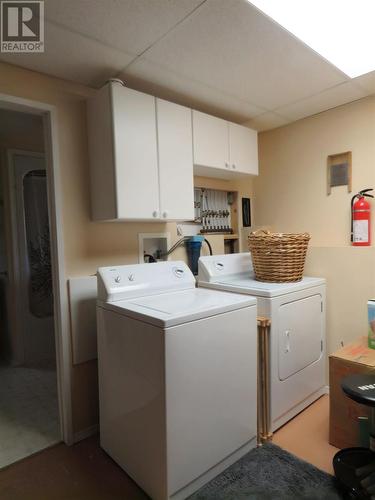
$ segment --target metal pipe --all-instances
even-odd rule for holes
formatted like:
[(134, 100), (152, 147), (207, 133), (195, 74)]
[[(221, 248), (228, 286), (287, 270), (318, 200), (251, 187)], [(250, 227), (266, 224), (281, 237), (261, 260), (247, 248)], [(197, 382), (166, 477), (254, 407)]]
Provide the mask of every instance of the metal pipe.
[(272, 433), (270, 430), (270, 391), (269, 340), (271, 322), (268, 318), (262, 317), (257, 317), (258, 335), (258, 389), (257, 393), (258, 409), (258, 446), (263, 443), (272, 439)]

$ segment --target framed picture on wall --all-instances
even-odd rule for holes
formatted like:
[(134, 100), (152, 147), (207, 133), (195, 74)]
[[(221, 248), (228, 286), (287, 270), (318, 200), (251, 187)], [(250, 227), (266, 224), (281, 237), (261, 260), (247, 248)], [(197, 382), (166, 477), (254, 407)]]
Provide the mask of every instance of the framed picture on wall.
[(243, 227), (250, 227), (251, 225), (251, 202), (250, 198), (242, 198), (242, 217)]

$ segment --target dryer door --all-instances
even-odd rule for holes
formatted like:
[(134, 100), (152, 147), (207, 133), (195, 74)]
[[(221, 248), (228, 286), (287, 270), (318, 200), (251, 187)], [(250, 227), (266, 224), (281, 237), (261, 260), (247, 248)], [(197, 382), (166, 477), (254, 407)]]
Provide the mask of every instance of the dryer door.
[(285, 380), (316, 361), (321, 357), (323, 348), (322, 343), (323, 335), (322, 312), (322, 299), (320, 294), (316, 294), (305, 298), (281, 305), (279, 309), (279, 330), (278, 328), (279, 351), (278, 355), (279, 359), (279, 378), (281, 381)]

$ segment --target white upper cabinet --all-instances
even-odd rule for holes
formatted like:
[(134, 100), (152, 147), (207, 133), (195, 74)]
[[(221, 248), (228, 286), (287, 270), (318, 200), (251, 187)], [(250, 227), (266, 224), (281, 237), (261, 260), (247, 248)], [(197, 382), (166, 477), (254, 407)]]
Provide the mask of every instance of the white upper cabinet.
[(127, 88), (116, 80), (102, 87), (88, 103), (88, 132), (90, 164), (92, 220), (151, 220), (158, 221), (194, 219), (194, 174), (212, 177), (231, 178), (241, 175), (258, 175), (257, 133), (253, 130), (140, 92)]
[(229, 148), (228, 125), (226, 121), (198, 111), (193, 110), (193, 140), (194, 164), (199, 165), (203, 167), (207, 166), (220, 169), (229, 168)]
[(257, 133), (256, 131), (234, 123), (229, 123), (229, 134), (230, 156), (230, 168), (236, 172), (249, 174), (258, 175), (258, 156)]
[(102, 88), (88, 104), (88, 126), (91, 180), (92, 216), (94, 220), (175, 220), (194, 219), (192, 138), (191, 110), (127, 88), (116, 82), (112, 82)]
[(164, 100), (156, 99), (157, 125), (160, 191), (160, 211), (162, 219), (177, 220), (190, 220), (194, 219), (193, 162), (192, 139), (192, 121), (191, 110)]
[(113, 119), (114, 148), (116, 179), (117, 217), (121, 219), (145, 219), (158, 218), (160, 213), (158, 186), (158, 169), (155, 100), (152, 96), (129, 89), (115, 83), (112, 87)]
[(159, 201), (155, 98), (151, 96), (126, 88), (119, 83), (110, 83), (102, 88), (88, 103), (88, 131), (90, 162), (92, 219), (97, 220), (114, 220), (118, 219), (135, 220), (159, 219), (160, 212)]
[(193, 111), (193, 135), (194, 169), (195, 174), (212, 177), (231, 178), (241, 175), (247, 174), (258, 175), (258, 159), (257, 132), (249, 128), (214, 117), (197, 111)]

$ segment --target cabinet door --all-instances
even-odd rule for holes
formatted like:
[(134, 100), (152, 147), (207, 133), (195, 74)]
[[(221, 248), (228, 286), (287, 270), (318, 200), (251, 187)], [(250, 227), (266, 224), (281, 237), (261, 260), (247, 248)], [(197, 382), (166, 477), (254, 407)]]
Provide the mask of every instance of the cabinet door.
[(162, 219), (177, 220), (194, 220), (193, 162), (192, 141), (192, 125), (191, 110), (164, 100), (157, 99), (157, 122), (160, 190), (160, 210)]
[(109, 220), (116, 219), (117, 215), (116, 188), (114, 165), (115, 165), (113, 144), (112, 123), (111, 85), (106, 85), (99, 90), (94, 97), (89, 100), (87, 104), (87, 124), (90, 170), (91, 196), (91, 214), (93, 220)]
[(229, 145), (228, 122), (224, 120), (193, 110), (193, 140), (194, 164), (205, 167), (211, 167), (225, 170), (229, 169)]
[(256, 131), (234, 123), (229, 123), (229, 136), (230, 158), (230, 168), (235, 172), (236, 172), (258, 175), (258, 156), (257, 133)]
[(159, 201), (158, 174), (157, 147), (155, 97), (126, 88), (118, 84), (112, 84), (113, 125), (115, 169), (118, 218), (134, 220), (160, 218)]

